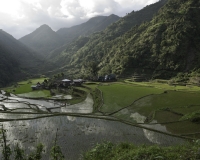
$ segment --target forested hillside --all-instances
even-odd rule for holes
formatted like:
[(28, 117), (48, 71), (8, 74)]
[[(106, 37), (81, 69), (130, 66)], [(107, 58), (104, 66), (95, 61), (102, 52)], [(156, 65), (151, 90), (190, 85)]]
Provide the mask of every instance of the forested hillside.
[[(4, 86), (8, 84), (17, 80), (22, 79), (31, 75), (40, 74), (44, 71), (44, 68), (48, 69), (51, 69), (52, 65), (52, 64), (47, 63), (44, 59), (35, 52), (30, 49), (20, 42), (7, 33), (2, 30), (0, 30), (0, 79), (0, 87)], [(44, 63), (47, 65), (44, 67)]]
[(2, 87), (8, 83), (6, 82), (10, 82), (13, 81), (17, 79), (17, 75), (16, 73), (20, 74), (21, 72), (19, 67), (19, 63), (13, 58), (9, 52), (9, 51), (6, 50), (2, 44), (0, 44), (0, 87)]
[[(200, 59), (199, 61), (200, 54), (199, 50), (200, 36), (200, 26), (199, 22), (200, 6), (200, 2), (196, 0), (168, 0), (165, 5), (166, 0), (163, 0), (146, 7), (142, 10), (137, 12), (133, 12), (107, 28), (105, 31), (94, 34), (90, 37), (80, 38), (67, 47), (67, 49), (58, 56), (61, 56), (55, 60), (63, 65), (67, 65), (66, 68), (68, 67), (78, 68), (84, 70), (84, 63), (91, 61), (95, 61), (100, 69), (98, 74), (103, 74), (114, 73), (118, 75), (131, 75), (135, 73), (141, 73), (150, 74), (154, 78), (169, 78), (175, 75), (179, 72), (186, 72), (199, 69)], [(150, 16), (150, 11), (154, 10), (153, 19), (149, 21), (144, 19), (139, 22), (135, 20), (136, 16), (141, 17), (141, 12), (147, 15), (142, 17), (146, 17)], [(156, 8), (159, 10), (157, 14)], [(134, 19), (134, 23), (133, 25), (132, 19)]]
[[(88, 37), (83, 36), (78, 39), (67, 46), (65, 50), (61, 54), (50, 57), (58, 64), (61, 66), (66, 66), (67, 72), (72, 67), (74, 71), (77, 67), (77, 72), (80, 73), (80, 69), (85, 63), (90, 61), (94, 61), (98, 63), (101, 69), (99, 73), (102, 74), (111, 72), (115, 73), (119, 75), (122, 74), (125, 69), (122, 64), (126, 62), (124, 57), (120, 58), (120, 64), (117, 64), (117, 68), (113, 60), (118, 53), (115, 51), (120, 45), (122, 49), (123, 48), (122, 44), (124, 44), (125, 39), (123, 39), (123, 36), (126, 32), (129, 36), (128, 30), (129, 32), (131, 28), (137, 28), (141, 24), (152, 19), (153, 15), (155, 15), (158, 11), (168, 0), (163, 0), (148, 6), (139, 11), (134, 11), (130, 13), (126, 16), (122, 18), (118, 21), (114, 23), (104, 30), (105, 31), (95, 33)], [(127, 54), (125, 53), (119, 52), (120, 55)]]
[(31, 68), (34, 72), (34, 68), (38, 66), (41, 63), (39, 63), (42, 59), (42, 57), (37, 53), (27, 47), (23, 44), (7, 33), (2, 30), (0, 30), (0, 43), (5, 49), (11, 53), (12, 58), (19, 62), (21, 68)]
[(200, 32), (200, 25), (199, 20), (200, 8), (200, 2), (196, 0), (169, 0), (167, 4), (159, 11), (158, 15), (154, 17), (152, 21), (143, 23), (142, 25), (133, 28), (121, 38), (115, 41), (115, 48), (110, 49), (108, 54), (110, 65), (112, 65), (112, 70), (116, 72), (119, 70), (114, 70), (119, 66), (121, 66), (123, 72), (127, 71), (130, 73), (138, 68), (143, 70), (144, 72), (148, 72), (153, 73), (154, 77), (169, 77), (174, 75), (180, 72), (185, 72), (197, 69), (199, 68), (200, 56), (199, 48), (200, 38), (199, 40)]
[[(49, 70), (51, 74), (59, 72), (65, 72), (66, 74), (79, 77), (85, 75), (88, 69), (89, 64), (93, 63), (98, 71), (98, 75), (103, 75), (111, 73), (117, 74), (119, 76), (129, 76), (138, 73), (143, 73), (150, 76), (152, 78), (169, 78), (174, 76), (181, 72), (186, 72), (197, 71), (200, 66), (200, 37), (200, 24), (199, 20), (200, 10), (200, 2), (197, 0), (162, 0), (154, 4), (145, 7), (139, 11), (133, 11), (109, 26), (104, 31), (96, 32), (88, 36), (83, 36), (88, 34), (85, 29), (80, 31), (83, 35), (78, 37), (72, 42), (64, 45), (60, 48), (55, 49), (48, 58), (57, 65), (55, 67), (48, 62), (44, 61), (42, 57), (38, 57), (38, 54), (32, 51), (16, 40), (11, 36), (0, 30), (0, 44), (3, 46), (1, 56), (4, 57), (2, 61), (5, 65), (5, 59), (10, 59), (12, 63), (16, 63), (16, 69), (20, 68), (20, 69), (36, 73)], [(103, 21), (109, 21), (107, 16), (107, 19), (96, 17), (83, 24), (74, 28), (82, 26), (82, 27), (88, 23), (94, 22), (93, 27), (97, 28), (104, 24)], [(51, 30), (47, 25), (41, 27), (46, 30)], [(64, 34), (65, 29), (58, 32), (63, 31), (63, 38), (68, 34)], [(113, 17), (118, 18), (112, 14), (109, 18)], [(4, 53), (12, 53), (7, 55)], [(11, 68), (13, 66), (7, 65)]]

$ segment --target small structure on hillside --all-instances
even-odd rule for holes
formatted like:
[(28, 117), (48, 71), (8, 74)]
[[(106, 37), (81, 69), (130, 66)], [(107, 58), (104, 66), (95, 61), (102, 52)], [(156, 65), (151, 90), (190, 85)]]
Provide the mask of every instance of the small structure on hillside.
[(114, 74), (108, 74), (110, 75), (100, 76), (99, 76), (97, 80), (100, 82), (104, 82), (105, 80), (105, 82), (112, 81), (116, 81), (117, 79), (116, 80), (116, 75)]
[(43, 88), (43, 85), (38, 82), (36, 85), (33, 85), (31, 86), (32, 90), (38, 90)]
[(63, 86), (66, 87), (70, 86), (71, 82), (71, 80), (67, 79), (63, 79), (62, 82)]
[(84, 81), (81, 79), (74, 79), (72, 83), (72, 85), (77, 86), (81, 86)]
[(107, 81), (116, 81), (116, 75), (114, 74), (108, 74), (110, 75), (106, 75), (104, 80)]

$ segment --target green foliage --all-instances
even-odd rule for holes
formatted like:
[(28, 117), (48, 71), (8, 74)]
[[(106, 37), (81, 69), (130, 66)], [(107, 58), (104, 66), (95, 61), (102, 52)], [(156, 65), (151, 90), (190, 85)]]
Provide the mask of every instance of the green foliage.
[(110, 152), (113, 148), (114, 146), (115, 145), (110, 142), (105, 142), (101, 144), (98, 144), (90, 151), (85, 154), (83, 159), (86, 160), (103, 160), (110, 159), (108, 158), (113, 156)]
[(26, 160), (26, 159), (25, 155), (24, 150), (19, 147), (19, 145), (18, 143), (14, 150), (15, 156), (15, 160)]
[(64, 156), (61, 150), (60, 146), (57, 145), (57, 136), (58, 128), (57, 130), (55, 140), (54, 145), (51, 149), (51, 154), (52, 160), (64, 160)]
[[(178, 72), (187, 72), (193, 70), (197, 70), (200, 66), (200, 55), (199, 51), (200, 41), (200, 31), (199, 33), (200, 24), (198, 19), (200, 12), (199, 8), (200, 4), (197, 0), (184, 0), (186, 1), (179, 0), (163, 0), (148, 6), (141, 10), (142, 11), (133, 12), (124, 17), (101, 32), (96, 33), (90, 36), (86, 43), (77, 50), (72, 51), (72, 48), (77, 48), (78, 43), (75, 42), (69, 46), (62, 56), (55, 61), (63, 65), (67, 62), (69, 67), (73, 67), (73, 70), (77, 70), (77, 74), (84, 62), (92, 61), (96, 61), (100, 67), (99, 74), (108, 74), (108, 72), (123, 76), (131, 75), (136, 72), (141, 73), (147, 73), (153, 77), (150, 78), (164, 78), (168, 79), (175, 76)], [(62, 59), (66, 56), (66, 61)]]
[(190, 113), (186, 114), (182, 117), (181, 118), (180, 120), (189, 120), (196, 123), (200, 123), (200, 110), (198, 111), (197, 111)]
[(10, 157), (12, 153), (11, 149), (9, 144), (7, 144), (7, 138), (6, 131), (3, 127), (3, 124), (2, 126), (2, 130), (1, 128), (2, 136), (2, 140), (3, 146), (2, 144), (3, 148), (2, 152), (3, 158), (3, 160), (10, 160)]
[(51, 156), (53, 160), (64, 160), (64, 155), (62, 153), (60, 146), (58, 146), (57, 144), (53, 146), (51, 150)]
[(28, 160), (41, 160), (42, 158), (42, 153), (44, 150), (44, 145), (40, 143), (39, 143), (36, 148), (36, 151), (32, 153), (28, 156)]
[(105, 142), (101, 144), (98, 144), (92, 149), (83, 155), (83, 159), (86, 160), (117, 160), (115, 159), (121, 160), (125, 160), (123, 159), (130, 160), (154, 160), (158, 159), (171, 160), (179, 160), (196, 159), (200, 158), (199, 152), (198, 150), (200, 146), (197, 140), (196, 142), (187, 143), (182, 145), (168, 147), (152, 146), (148, 146), (144, 145), (140, 146), (136, 146), (132, 144), (124, 143), (117, 144), (113, 144), (109, 142)]
[[(44, 150), (44, 145), (41, 143), (39, 143), (36, 148), (36, 150), (31, 153), (30, 154), (26, 156), (25, 153), (23, 149), (19, 147), (19, 144), (17, 144), (14, 148), (14, 154), (15, 160), (41, 160), (42, 158), (42, 153)], [(10, 156), (11, 157), (13, 152), (12, 151), (9, 144), (7, 144), (7, 139), (6, 130), (5, 130), (2, 125), (1, 131), (2, 137), (2, 142), (3, 151), (2, 149), (3, 160), (10, 160)], [(54, 147), (53, 145), (51, 155), (53, 159), (54, 160), (64, 160), (64, 156), (60, 148), (57, 144), (57, 133), (56, 136)]]
[[(150, 21), (155, 13), (166, 3), (166, 0), (162, 0), (153, 5), (150, 5), (141, 10), (142, 11), (133, 12), (122, 18), (118, 21), (114, 23), (101, 32), (97, 32), (93, 34), (87, 38), (87, 43), (80, 47), (77, 47), (81, 40), (76, 40), (66, 47), (67, 49), (63, 52), (54, 58), (56, 63), (66, 68), (68, 73), (70, 74), (72, 69), (78, 71), (74, 74), (80, 73), (79, 72), (85, 62), (94, 61), (97, 63), (100, 68), (99, 74), (105, 74), (114, 73), (120, 75), (124, 73), (126, 67), (129, 68), (131, 63), (135, 63), (136, 66), (137, 60), (135, 60), (133, 56), (129, 55), (132, 51), (133, 47), (132, 43), (129, 43), (130, 40), (123, 35), (126, 33), (131, 36), (133, 34), (129, 31), (132, 27), (136, 30), (138, 25), (145, 21)], [(134, 35), (135, 39), (140, 35)], [(141, 47), (144, 48), (144, 46)]]
[(89, 76), (90, 78), (91, 79), (95, 79), (93, 80), (97, 79), (99, 69), (98, 64), (97, 62), (93, 61), (88, 61), (90, 62), (86, 62), (84, 66), (85, 68), (85, 74)]

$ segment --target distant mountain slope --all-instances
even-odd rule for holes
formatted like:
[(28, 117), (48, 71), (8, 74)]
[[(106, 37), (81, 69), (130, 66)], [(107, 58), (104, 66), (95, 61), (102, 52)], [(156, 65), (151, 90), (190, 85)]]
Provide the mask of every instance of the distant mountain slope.
[[(113, 54), (115, 54), (115, 52), (113, 52), (112, 56), (109, 56), (109, 52), (113, 49), (124, 43), (124, 40), (120, 41), (124, 34), (128, 32), (130, 29), (140, 25), (140, 24), (144, 22), (149, 21), (152, 19), (153, 15), (157, 14), (158, 10), (164, 5), (166, 4), (167, 0), (163, 0), (154, 4), (144, 7), (142, 10), (134, 12), (134, 11), (130, 13), (116, 22), (107, 27), (104, 31), (99, 32), (95, 33), (88, 37), (82, 37), (70, 44), (59, 54), (55, 54), (50, 58), (53, 59), (55, 63), (59, 64), (61, 66), (66, 66), (67, 70), (71, 67), (76, 68), (82, 68), (82, 67), (85, 62), (92, 61), (97, 61), (101, 67), (102, 69), (100, 70), (104, 70), (110, 62), (109, 59), (113, 58)], [(118, 40), (121, 43), (121, 44), (118, 44)], [(111, 67), (107, 67), (110, 69), (112, 69)], [(126, 53), (122, 53), (120, 54), (124, 54)], [(114, 70), (111, 72), (115, 72)]]
[[(44, 71), (43, 68), (44, 61), (46, 63), (42, 57), (38, 55), (39, 54), (35, 52), (30, 49), (10, 35), (2, 30), (0, 30), (0, 86), (2, 86), (14, 81), (21, 79), (30, 75), (38, 74), (39, 72)], [(49, 65), (47, 62), (47, 69)]]
[(18, 75), (22, 74), (21, 73), (21, 72), (18, 61), (17, 61), (10, 55), (12, 55), (0, 42), (0, 87), (2, 87), (9, 83), (10, 82), (11, 82), (17, 79)]
[(64, 43), (64, 39), (58, 34), (54, 31), (47, 25), (44, 24), (31, 33), (19, 39), (19, 41), (20, 41), (24, 44), (41, 54), (46, 56), (51, 51), (58, 47), (62, 46)]
[(106, 27), (120, 19), (121, 18), (117, 16), (113, 14), (109, 16), (100, 16), (94, 17), (89, 20), (86, 22), (79, 25), (68, 28), (62, 28), (57, 31), (58, 34), (63, 37), (66, 41), (67, 42), (71, 42), (80, 36), (87, 36), (95, 32), (104, 30)]
[(32, 69), (38, 66), (39, 62), (43, 59), (39, 54), (35, 52), (23, 44), (19, 41), (14, 38), (14, 37), (7, 33), (2, 30), (0, 30), (0, 44), (5, 47), (4, 48), (10, 52), (12, 57), (19, 62), (21, 68), (32, 68)]
[(54, 58), (58, 59), (59, 56), (61, 52), (65, 50), (71, 42), (82, 36), (88, 36), (95, 32), (101, 31), (105, 29), (106, 27), (119, 20), (121, 18), (113, 14), (109, 16), (100, 16), (92, 18), (86, 22), (79, 25), (68, 28), (62, 28), (57, 31), (57, 33), (65, 39), (65, 43), (64, 45), (59, 47), (54, 50), (48, 55), (48, 59), (55, 61)]

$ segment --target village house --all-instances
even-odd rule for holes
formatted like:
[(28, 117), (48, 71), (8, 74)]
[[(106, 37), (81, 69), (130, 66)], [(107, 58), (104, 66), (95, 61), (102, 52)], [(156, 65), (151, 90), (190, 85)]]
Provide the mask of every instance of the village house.
[(63, 86), (66, 87), (70, 86), (71, 82), (72, 81), (68, 79), (64, 79), (61, 81)]
[(82, 80), (84, 79), (74, 79), (72, 85), (77, 86), (81, 86), (84, 81)]
[(31, 86), (32, 90), (38, 90), (43, 88), (43, 84), (42, 84), (38, 82), (36, 85), (33, 85)]

